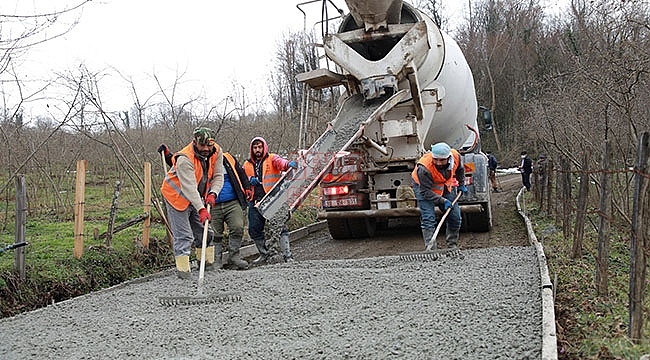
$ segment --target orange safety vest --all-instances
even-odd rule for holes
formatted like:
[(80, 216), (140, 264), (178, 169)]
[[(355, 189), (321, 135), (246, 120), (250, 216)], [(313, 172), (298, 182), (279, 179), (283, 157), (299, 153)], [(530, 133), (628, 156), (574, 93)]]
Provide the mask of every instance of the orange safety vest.
[[(262, 177), (261, 182), (264, 189), (267, 194), (275, 184), (281, 177), (281, 170), (274, 168), (272, 161), (273, 157), (277, 155), (271, 153), (263, 160), (262, 169)], [(249, 158), (244, 164), (243, 167), (246, 173), (249, 178), (255, 176), (254, 165)]]
[[(190, 205), (190, 201), (181, 190), (180, 179), (178, 178), (176, 166), (176, 158), (181, 154), (186, 156), (193, 161), (197, 185), (200, 182), (203, 176), (203, 169), (200, 161), (195, 155), (192, 143), (190, 143), (174, 155), (172, 159), (173, 164), (166, 176), (161, 187), (161, 192), (166, 201), (178, 211), (184, 211)], [(219, 154), (220, 149), (219, 145), (215, 144), (216, 153), (210, 157), (210, 162), (208, 168), (207, 180), (209, 180), (213, 178), (218, 152)], [(210, 184), (209, 181), (206, 185), (206, 189), (210, 189)]]
[(239, 177), (239, 173), (238, 173), (236, 165), (236, 161), (233, 156), (229, 153), (223, 153), (224, 157), (226, 160), (230, 165), (230, 166), (233, 170), (234, 175), (237, 181), (237, 183), (242, 192), (243, 193), (245, 192), (244, 191), (241, 180)]
[[(444, 192), (444, 188), (447, 188), (448, 192), (451, 192), (453, 186), (458, 186), (458, 182), (455, 176), (456, 171), (460, 163), (460, 155), (457, 150), (451, 149), (452, 156), (454, 157), (454, 163), (450, 172), (450, 178), (448, 179), (444, 178), (442, 174), (437, 169), (433, 163), (433, 158), (430, 152), (426, 153), (418, 162), (427, 168), (432, 175), (433, 183), (432, 191), (441, 197)], [(417, 184), (420, 184), (417, 172), (417, 164), (412, 173), (412, 177)]]

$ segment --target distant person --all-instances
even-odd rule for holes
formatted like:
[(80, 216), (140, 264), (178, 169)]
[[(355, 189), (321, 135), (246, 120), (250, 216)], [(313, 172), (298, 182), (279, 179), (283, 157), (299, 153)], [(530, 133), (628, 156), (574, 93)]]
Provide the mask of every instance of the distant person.
[[(250, 149), (250, 158), (244, 162), (243, 167), (254, 190), (253, 200), (249, 203), (248, 218), (248, 231), (251, 238), (254, 242), (260, 255), (252, 264), (256, 265), (272, 261), (276, 253), (276, 244), (272, 243), (267, 245), (264, 230), (266, 220), (254, 205), (262, 199), (281, 177), (282, 172), (292, 168), (297, 169), (297, 162), (293, 160), (289, 160), (275, 154), (268, 152), (268, 146), (265, 140), (261, 137), (256, 137), (251, 140)], [(290, 250), (289, 233), (286, 226), (284, 224), (280, 234), (279, 245), (281, 254), (285, 262), (293, 261), (294, 260)], [(274, 242), (277, 240), (273, 239), (270, 241)]]
[[(173, 245), (178, 278), (189, 279), (191, 274), (189, 258), (193, 243), (196, 250), (197, 260), (201, 260), (204, 223), (212, 218), (206, 208), (207, 204), (214, 207), (217, 196), (223, 187), (223, 154), (220, 147), (215, 142), (215, 134), (210, 128), (198, 127), (193, 130), (193, 140), (186, 146), (171, 157), (172, 166), (167, 173), (160, 189), (166, 204), (169, 222), (174, 240)], [(209, 227), (206, 250), (205, 265), (206, 270), (214, 269), (215, 255), (213, 241), (213, 233)], [(158, 149), (169, 154), (169, 149), (163, 145)]]
[(530, 181), (530, 176), (533, 170), (532, 167), (532, 160), (528, 156), (526, 151), (521, 151), (521, 160), (520, 164), (518, 168), (522, 175), (522, 183), (526, 190), (530, 191), (531, 186)]
[(447, 247), (451, 249), (457, 249), (460, 229), (462, 224), (461, 212), (458, 203), (452, 204), (459, 190), (464, 193), (468, 191), (464, 184), (465, 178), (464, 166), (459, 152), (443, 142), (432, 145), (431, 150), (422, 156), (412, 173), (413, 186), (421, 214), (421, 225), (424, 242), (426, 247), (433, 241), (432, 249), (437, 249), (436, 239), (432, 239), (437, 225), (435, 209), (436, 205), (444, 212), (449, 209), (451, 210), (446, 220), (446, 239)]
[(489, 149), (486, 153), (488, 158), (488, 162), (489, 178), (491, 183), (492, 189), (493, 192), (498, 193), (499, 191), (497, 184), (496, 176), (496, 172), (498, 165), (497, 159), (496, 158)]

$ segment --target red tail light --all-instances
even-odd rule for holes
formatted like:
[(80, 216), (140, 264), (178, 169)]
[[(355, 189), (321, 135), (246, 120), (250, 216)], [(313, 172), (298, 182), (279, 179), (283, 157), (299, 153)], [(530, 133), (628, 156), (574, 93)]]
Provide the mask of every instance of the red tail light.
[(323, 195), (333, 196), (334, 195), (345, 195), (349, 193), (349, 187), (346, 185), (342, 186), (340, 186), (328, 187), (322, 188)]

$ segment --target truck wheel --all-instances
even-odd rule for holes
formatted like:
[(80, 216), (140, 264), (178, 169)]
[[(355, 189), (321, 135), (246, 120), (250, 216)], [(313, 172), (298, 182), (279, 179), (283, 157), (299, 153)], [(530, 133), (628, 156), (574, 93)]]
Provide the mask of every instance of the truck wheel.
[(359, 219), (327, 219), (328, 229), (333, 239), (340, 240), (354, 238), (365, 238), (374, 236), (376, 229), (376, 219), (372, 218), (361, 218)]
[(370, 237), (374, 236), (376, 229), (376, 219), (372, 218), (363, 218), (359, 219), (347, 219), (352, 239), (353, 238), (363, 238)]
[(327, 219), (327, 223), (329, 232), (333, 239), (338, 240), (346, 239), (350, 237), (347, 228), (345, 219)]
[(483, 203), (482, 206), (484, 211), (477, 213), (470, 213), (464, 214), (463, 225), (468, 232), (487, 232), (491, 230), (492, 226), (492, 216), (490, 207), (488, 203)]

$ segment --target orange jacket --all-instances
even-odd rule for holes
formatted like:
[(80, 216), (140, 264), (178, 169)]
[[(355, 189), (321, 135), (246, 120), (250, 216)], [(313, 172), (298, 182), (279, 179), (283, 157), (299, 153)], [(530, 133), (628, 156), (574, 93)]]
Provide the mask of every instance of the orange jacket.
[[(418, 162), (418, 164), (422, 164), (432, 174), (433, 182), (432, 191), (438, 195), (443, 196), (445, 186), (450, 193), (453, 186), (458, 186), (458, 181), (455, 176), (456, 171), (461, 161), (460, 155), (457, 150), (451, 149), (452, 156), (454, 157), (454, 163), (450, 172), (449, 173), (450, 178), (448, 179), (444, 178), (442, 174), (437, 169), (433, 163), (433, 158), (430, 152), (426, 153)], [(419, 178), (417, 172), (417, 164), (412, 173), (413, 180), (418, 184), (420, 184)]]
[[(263, 160), (262, 167), (262, 177), (261, 182), (265, 192), (268, 193), (269, 191), (281, 177), (282, 170), (276, 168), (273, 164), (273, 160), (277, 155), (269, 153), (267, 157)], [(253, 163), (249, 160), (244, 162), (243, 167), (246, 173), (249, 178), (255, 176), (255, 172)]]
[[(173, 156), (173, 165), (169, 170), (165, 178), (161, 187), (161, 192), (166, 201), (178, 211), (183, 211), (187, 209), (190, 204), (190, 200), (182, 191), (180, 181), (177, 174), (176, 163), (177, 156), (184, 155), (193, 162), (195, 175), (197, 184), (200, 182), (204, 175), (200, 160), (195, 155), (192, 142), (190, 143)], [(208, 181), (213, 178), (216, 164), (218, 156), (210, 156), (207, 177)], [(219, 145), (215, 144), (215, 154), (219, 154), (220, 150)], [(210, 189), (209, 182), (206, 186), (206, 191)], [(208, 194), (199, 194), (204, 197)]]

